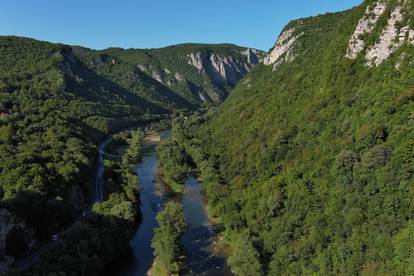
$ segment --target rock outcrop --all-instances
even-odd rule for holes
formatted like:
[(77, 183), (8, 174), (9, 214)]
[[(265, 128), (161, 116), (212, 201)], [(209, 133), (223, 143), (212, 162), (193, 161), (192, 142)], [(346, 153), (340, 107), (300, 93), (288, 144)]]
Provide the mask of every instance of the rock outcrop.
[(188, 63), (196, 68), (200, 73), (204, 73), (208, 75), (216, 85), (224, 85), (234, 87), (240, 79), (244, 77), (252, 68), (255, 65), (260, 62), (260, 51), (253, 49), (247, 49), (239, 53), (246, 57), (247, 60), (237, 59), (233, 56), (222, 55), (208, 51), (202, 52), (192, 53), (188, 55)]
[(414, 46), (414, 30), (410, 30), (408, 35), (408, 39), (410, 43)]
[(185, 77), (179, 73), (177, 71), (174, 76), (176, 81), (182, 82), (180, 81), (185, 81)]
[(156, 80), (161, 83), (164, 83), (163, 80), (162, 76), (160, 72), (154, 71), (151, 76)]
[(289, 61), (293, 60), (293, 56), (291, 54), (291, 50), (294, 43), (297, 39), (299, 37), (294, 35), (294, 28), (289, 28), (281, 33), (277, 40), (277, 41), (275, 45), (268, 55), (264, 58), (264, 64), (267, 65), (273, 64), (277, 62), (285, 55), (284, 61)]
[[(365, 58), (367, 66), (379, 66), (395, 52), (406, 42), (410, 43), (414, 46), (414, 30), (411, 29), (407, 21), (406, 23), (404, 10), (407, 8), (407, 1), (398, 1), (391, 6), (392, 2), (385, 0), (379, 0), (372, 5), (366, 8), (364, 17), (359, 20), (355, 30), (349, 41), (347, 52), (345, 56), (350, 59), (356, 59), (361, 53), (365, 52)], [(379, 20), (383, 16), (388, 16), (386, 25), (382, 29), (378, 38), (372, 39), (369, 41), (375, 41), (374, 45), (367, 45), (366, 39), (375, 29)], [(399, 67), (401, 60), (397, 62), (396, 67)], [(388, 9), (390, 10), (390, 14), (384, 12)]]
[(388, 20), (386, 28), (383, 31), (380, 37), (378, 42), (367, 51), (366, 56), (369, 65), (374, 65), (378, 66), (380, 64), (385, 60), (402, 45), (405, 39), (407, 33), (409, 29), (408, 26), (404, 27), (399, 30), (397, 28), (397, 23), (401, 22), (403, 18), (401, 11), (401, 7), (397, 6), (392, 13)]
[(241, 52), (243, 55), (247, 57), (247, 62), (250, 64), (257, 64), (262, 60), (261, 56), (261, 52), (255, 49), (247, 48), (246, 50)]
[(139, 64), (138, 63), (137, 68), (143, 72), (147, 72), (149, 68), (149, 66), (145, 64)]
[(381, 15), (385, 12), (386, 8), (386, 1), (377, 1), (374, 6), (370, 6), (366, 9), (364, 17), (360, 19), (353, 34), (349, 40), (349, 44), (346, 55), (347, 58), (354, 59), (363, 51), (365, 47), (365, 43), (363, 38), (365, 34), (372, 32), (375, 27), (377, 22)]
[[(88, 65), (89, 69), (100, 76), (113, 82), (156, 106), (160, 106), (172, 109), (177, 107), (191, 109), (220, 104), (243, 77), (257, 64), (262, 60), (265, 53), (259, 50), (228, 44), (215, 44), (217, 45), (188, 43), (156, 49), (133, 49), (111, 48), (103, 50), (92, 50), (80, 47), (75, 48), (76, 57)], [(117, 60), (113, 65), (110, 60)]]

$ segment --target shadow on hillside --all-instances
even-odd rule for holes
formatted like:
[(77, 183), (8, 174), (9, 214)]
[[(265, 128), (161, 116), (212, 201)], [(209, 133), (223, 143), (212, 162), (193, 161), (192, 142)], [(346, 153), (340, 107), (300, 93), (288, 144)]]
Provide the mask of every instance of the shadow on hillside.
[(65, 275), (69, 273), (76, 275), (99, 275), (104, 268), (106, 263), (110, 262), (126, 252), (129, 247), (129, 241), (133, 232), (134, 227), (134, 223), (128, 220), (113, 216), (105, 216), (92, 213), (77, 221), (59, 237), (58, 241), (48, 244), (46, 250), (40, 250), (34, 253), (24, 260), (24, 262), (17, 263), (13, 270), (10, 271), (10, 275)]
[(122, 104), (133, 104), (140, 107), (143, 112), (148, 108), (154, 111), (165, 111), (163, 108), (151, 103), (139, 96), (132, 93), (118, 84), (108, 79), (103, 77), (87, 67), (83, 62), (76, 58), (71, 64), (71, 68), (78, 77), (82, 77), (82, 81), (78, 81), (75, 77), (68, 78), (69, 82), (67, 86), (66, 90), (73, 92), (78, 96), (88, 101), (104, 103), (106, 101), (109, 103), (121, 103), (122, 96), (125, 96), (125, 100)]
[(145, 73), (141, 72), (141, 78), (147, 83), (157, 88), (158, 89), (156, 90), (161, 92), (163, 96), (167, 97), (168, 101), (168, 103), (172, 103), (177, 104), (178, 109), (179, 108), (188, 109), (196, 109), (196, 106), (180, 95), (174, 91)]
[[(72, 91), (76, 91), (78, 96), (86, 100), (103, 103), (107, 102), (111, 104), (126, 104), (138, 107), (142, 113), (149, 110), (155, 113), (167, 113), (167, 107), (154, 102), (159, 102), (162, 98), (165, 102), (164, 104), (172, 108), (194, 108), (194, 106), (184, 98), (167, 87), (146, 74), (142, 72), (132, 72), (138, 75), (139, 79), (134, 81), (128, 80), (127, 82), (130, 87), (121, 86), (121, 84), (99, 74), (85, 65), (79, 59), (75, 58), (75, 62), (73, 62), (71, 67), (75, 68), (75, 74), (79, 75), (83, 80), (79, 82), (74, 78), (69, 78), (69, 82), (67, 85), (67, 90)], [(153, 94), (158, 95), (152, 102), (138, 94), (138, 91), (145, 92), (149, 98), (153, 97)], [(136, 88), (137, 92), (133, 92), (129, 89), (134, 86), (138, 86), (132, 89)], [(123, 77), (127, 79), (128, 77)]]

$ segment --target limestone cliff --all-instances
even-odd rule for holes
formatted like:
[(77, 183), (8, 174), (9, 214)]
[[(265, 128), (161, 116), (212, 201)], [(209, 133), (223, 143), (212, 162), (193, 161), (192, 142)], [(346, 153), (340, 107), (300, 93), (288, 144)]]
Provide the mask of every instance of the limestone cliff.
[[(91, 57), (91, 51), (87, 49), (76, 49), (78, 54), (94, 71), (103, 72), (108, 77), (107, 72), (117, 70), (128, 71), (123, 75), (111, 76), (111, 80), (124, 85), (128, 83), (124, 88), (141, 87), (135, 91), (150, 101), (158, 104), (158, 101), (169, 94), (188, 102), (184, 106), (200, 107), (219, 104), (226, 98), (228, 94), (251, 69), (263, 59), (264, 52), (256, 49), (241, 47), (230, 44), (219, 44), (215, 45), (203, 44), (181, 44), (158, 49), (128, 49), (112, 48), (101, 51), (95, 51)], [(112, 58), (119, 60), (115, 65), (111, 63)], [(118, 78), (127, 78), (122, 81)], [(150, 94), (144, 92), (150, 90)], [(153, 89), (147, 88), (157, 86)], [(140, 86), (143, 82), (147, 83)]]
[(255, 65), (261, 60), (260, 52), (254, 49), (247, 49), (244, 51), (239, 51), (246, 59), (237, 59), (236, 57), (229, 55), (220, 55), (210, 51), (192, 53), (188, 55), (188, 63), (198, 69), (200, 73), (205, 73), (211, 78), (216, 85), (224, 85), (234, 87), (240, 79), (244, 77), (252, 68)]
[(295, 34), (295, 28), (288, 28), (282, 32), (277, 40), (275, 45), (272, 50), (268, 53), (264, 59), (264, 64), (268, 65), (275, 64), (274, 69), (281, 63), (294, 60), (294, 56), (292, 53), (293, 46), (298, 37), (302, 34)]
[[(350, 59), (356, 59), (362, 53), (364, 53), (364, 57), (368, 66), (379, 66), (406, 43), (414, 45), (414, 30), (410, 18), (407, 13), (413, 8), (412, 1), (401, 0), (397, 1), (381, 0), (374, 2), (366, 8), (364, 16), (359, 21), (353, 34), (350, 39), (346, 57)], [(387, 23), (383, 25), (379, 25), (380, 20)], [(370, 41), (374, 41), (374, 44), (367, 45)]]

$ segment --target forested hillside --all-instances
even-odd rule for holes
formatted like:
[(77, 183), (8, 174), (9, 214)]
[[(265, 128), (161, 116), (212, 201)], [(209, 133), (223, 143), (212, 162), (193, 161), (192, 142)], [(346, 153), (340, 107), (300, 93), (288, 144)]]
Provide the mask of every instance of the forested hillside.
[[(97, 150), (96, 146), (106, 135), (127, 127), (141, 125), (164, 118), (178, 111), (207, 108), (213, 101), (204, 104), (170, 88), (166, 84), (141, 70), (136, 60), (147, 51), (114, 49), (100, 51), (9, 36), (0, 38), (0, 219), (3, 227), (0, 232), (0, 261), (5, 255), (18, 259), (38, 245), (38, 241), (50, 239), (52, 234), (62, 231), (64, 227), (72, 224), (91, 203), (96, 168)], [(246, 71), (235, 73), (239, 80), (255, 64), (247, 62), (248, 57), (239, 53), (246, 49), (235, 46), (176, 46), (187, 54), (194, 50), (220, 55), (230, 53), (236, 63), (246, 66)], [(156, 52), (159, 58), (147, 57), (148, 66), (167, 58), (170, 71), (178, 74), (184, 83), (192, 77), (184, 72), (193, 68), (202, 79), (206, 73), (188, 64), (186, 68), (181, 68), (182, 63), (173, 61), (179, 56), (168, 50), (161, 50), (150, 50)], [(221, 93), (223, 100), (229, 88), (237, 82), (231, 82), (210, 89), (208, 93)]]
[(60, 231), (85, 209), (90, 202), (95, 173), (96, 148), (95, 144), (110, 132), (128, 126), (159, 118), (167, 110), (149, 103), (112, 82), (103, 78), (91, 71), (74, 56), (71, 47), (15, 37), (0, 37), (0, 165), (1, 217), (2, 225), (0, 253), (1, 259), (6, 255), (17, 259), (22, 257), (31, 247), (36, 245), (35, 241), (49, 238), (53, 234)]
[(263, 57), (264, 53), (258, 50), (227, 44), (214, 45), (202, 44), (181, 44), (158, 49), (129, 49), (111, 48), (100, 51), (96, 51), (85, 48), (75, 47), (75, 52), (90, 68), (106, 78), (118, 83), (123, 87), (138, 94), (152, 102), (169, 107), (173, 107), (173, 103), (180, 107), (194, 108), (207, 107), (220, 104), (226, 98), (230, 91)]
[(233, 250), (229, 262), (236, 275), (413, 275), (414, 252), (412, 245), (414, 230), (414, 69), (413, 65), (414, 51), (414, 1), (384, 1), (366, 1), (360, 6), (344, 12), (301, 19), (289, 23), (262, 64), (256, 67), (232, 92), (229, 98), (214, 112), (199, 118), (183, 119), (175, 125), (174, 138), (196, 162), (207, 191), (210, 213), (219, 218), (226, 228), (225, 234)]

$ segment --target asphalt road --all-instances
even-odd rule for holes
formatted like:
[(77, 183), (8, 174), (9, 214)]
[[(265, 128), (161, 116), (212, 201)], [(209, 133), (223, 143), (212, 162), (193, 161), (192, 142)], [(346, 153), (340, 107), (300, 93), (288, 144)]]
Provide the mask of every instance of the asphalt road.
[[(102, 202), (104, 198), (104, 157), (106, 156), (112, 158), (119, 158), (119, 156), (109, 154), (104, 151), (105, 147), (112, 141), (112, 137), (109, 137), (103, 142), (99, 145), (98, 149), (99, 159), (98, 157), (97, 171), (95, 179), (95, 187), (94, 192), (93, 201), (87, 211), (88, 213), (92, 210), (93, 203)], [(18, 261), (13, 265), (12, 270), (18, 272), (23, 270), (29, 267), (37, 261), (43, 253), (47, 252), (55, 243), (51, 241), (45, 241), (41, 243), (38, 249), (37, 249), (25, 258)], [(5, 273), (8, 265), (0, 265), (0, 273)], [(66, 228), (70, 228), (77, 220), (72, 224)], [(57, 233), (58, 237), (59, 236), (64, 233)]]

